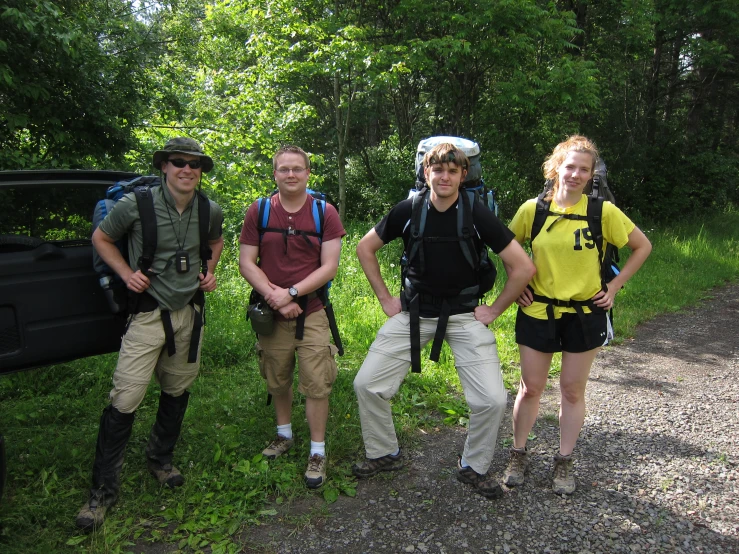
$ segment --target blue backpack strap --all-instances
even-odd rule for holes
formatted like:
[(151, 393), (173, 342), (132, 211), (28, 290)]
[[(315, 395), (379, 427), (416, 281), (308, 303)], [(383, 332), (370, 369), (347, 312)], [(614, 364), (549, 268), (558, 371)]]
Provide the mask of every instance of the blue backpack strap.
[(315, 230), (318, 235), (319, 243), (322, 243), (324, 227), (325, 213), (325, 209), (326, 201), (323, 199), (313, 197), (313, 201), (312, 212), (315, 226)]
[(259, 197), (257, 201), (258, 203), (258, 217), (257, 221), (258, 229), (260, 236), (260, 242), (263, 235), (268, 225), (271, 203), (270, 198)]

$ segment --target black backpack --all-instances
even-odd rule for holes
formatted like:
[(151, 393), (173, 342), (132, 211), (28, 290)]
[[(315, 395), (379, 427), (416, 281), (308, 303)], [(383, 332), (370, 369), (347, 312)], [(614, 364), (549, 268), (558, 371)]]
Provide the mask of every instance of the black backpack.
[[(136, 198), (142, 225), (142, 254), (135, 265), (148, 277), (157, 247), (157, 225), (151, 189), (156, 186), (161, 186), (161, 177), (153, 175), (137, 177), (131, 180), (118, 182), (106, 190), (106, 197), (98, 201), (94, 209), (92, 220), (92, 231), (94, 232), (116, 203), (127, 193), (134, 192)], [(98, 275), (101, 286), (105, 291), (112, 313), (127, 313), (130, 307), (127, 288), (118, 276), (102, 259), (93, 246), (93, 266)], [(210, 212), (209, 199), (198, 189), (195, 197), (198, 204), (201, 268), (203, 275), (207, 274), (207, 261), (211, 259), (212, 253), (208, 240), (210, 223)], [(124, 258), (130, 263), (128, 249), (128, 239), (124, 235), (116, 244)]]
[(606, 165), (603, 160), (598, 158), (592, 180), (586, 187), (584, 191), (588, 198), (587, 215), (583, 216), (572, 214), (558, 214), (550, 211), (551, 202), (544, 199), (552, 189), (554, 183), (550, 180), (546, 181), (542, 192), (537, 198), (537, 205), (531, 232), (531, 243), (542, 230), (548, 217), (552, 214), (559, 217), (547, 227), (547, 231), (561, 219), (583, 220), (587, 221), (590, 232), (599, 254), (601, 285), (602, 289), (607, 291), (607, 283), (619, 273), (618, 263), (619, 259), (618, 248), (604, 240), (602, 229), (602, 216), (603, 202), (607, 200), (615, 205), (615, 198), (608, 185)]

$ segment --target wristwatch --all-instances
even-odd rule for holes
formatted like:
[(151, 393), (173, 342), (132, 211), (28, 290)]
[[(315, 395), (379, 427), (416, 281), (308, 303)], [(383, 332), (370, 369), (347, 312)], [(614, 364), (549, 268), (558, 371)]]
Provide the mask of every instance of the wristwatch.
[(294, 299), (292, 300), (297, 300), (298, 296), (298, 290), (293, 286), (294, 287), (290, 287), (288, 290), (289, 295)]

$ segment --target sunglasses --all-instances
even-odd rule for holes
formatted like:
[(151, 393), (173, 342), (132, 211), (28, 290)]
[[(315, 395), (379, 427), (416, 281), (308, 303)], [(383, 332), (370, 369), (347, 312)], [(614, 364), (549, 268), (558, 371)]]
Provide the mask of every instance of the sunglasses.
[(198, 169), (202, 167), (202, 162), (200, 159), (194, 160), (187, 160), (174, 158), (166, 160), (173, 165), (178, 168), (184, 168), (187, 164), (192, 169)]

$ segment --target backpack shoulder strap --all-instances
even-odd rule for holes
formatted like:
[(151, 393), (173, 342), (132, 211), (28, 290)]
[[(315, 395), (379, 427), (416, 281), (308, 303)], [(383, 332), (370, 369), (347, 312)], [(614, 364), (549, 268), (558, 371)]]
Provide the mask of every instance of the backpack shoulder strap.
[(257, 199), (258, 205), (258, 214), (257, 223), (258, 229), (260, 236), (260, 242), (263, 235), (268, 225), (269, 220), (271, 203), (270, 198), (261, 197)]
[(589, 196), (587, 208), (587, 222), (592, 238), (595, 243), (598, 253), (602, 288), (605, 290), (605, 271), (604, 242), (602, 227), (602, 215), (604, 199), (601, 197)]
[(312, 211), (316, 233), (318, 234), (318, 239), (320, 244), (322, 242), (324, 229), (325, 209), (326, 201), (322, 199), (313, 197), (313, 202)]
[(199, 229), (200, 248), (201, 270), (204, 276), (207, 275), (208, 266), (207, 263), (212, 257), (212, 250), (209, 245), (210, 223), (210, 202), (206, 195), (200, 191), (196, 191), (198, 207)]
[(137, 202), (142, 228), (142, 253), (137, 263), (139, 268), (145, 275), (149, 276), (150, 269), (153, 262), (157, 244), (157, 226), (154, 208), (154, 202), (151, 187), (147, 185), (143, 185), (134, 187), (134, 192)]
[(465, 258), (473, 269), (477, 268), (480, 260), (479, 255), (475, 246), (473, 236), (476, 232), (474, 226), (473, 211), (475, 203), (477, 199), (477, 192), (473, 190), (468, 190), (460, 192), (457, 210), (457, 233), (460, 240), (459, 244)]
[(546, 189), (537, 197), (536, 208), (531, 231), (531, 243), (542, 230), (550, 211), (551, 201), (545, 200), (546, 193)]
[(407, 248), (408, 252), (407, 259), (409, 264), (418, 253), (420, 256), (420, 272), (423, 273), (425, 269), (424, 249), (422, 247), (422, 240), (426, 222), (428, 210), (428, 205), (427, 198), (428, 188), (424, 187), (417, 194), (413, 196), (410, 223), (409, 241)]

